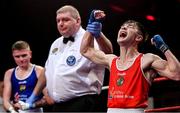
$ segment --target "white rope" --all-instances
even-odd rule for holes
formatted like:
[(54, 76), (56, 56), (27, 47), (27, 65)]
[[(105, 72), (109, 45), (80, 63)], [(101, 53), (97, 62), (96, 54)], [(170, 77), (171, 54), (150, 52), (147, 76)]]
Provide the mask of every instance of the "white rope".
[(110, 87), (108, 86), (104, 86), (103, 85), (102, 90), (106, 90)]

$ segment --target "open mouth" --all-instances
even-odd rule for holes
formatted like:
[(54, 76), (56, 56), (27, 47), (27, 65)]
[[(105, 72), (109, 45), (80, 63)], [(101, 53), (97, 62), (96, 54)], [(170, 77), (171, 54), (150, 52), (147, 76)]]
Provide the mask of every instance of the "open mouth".
[(123, 31), (120, 32), (120, 37), (126, 37), (127, 36), (127, 32)]

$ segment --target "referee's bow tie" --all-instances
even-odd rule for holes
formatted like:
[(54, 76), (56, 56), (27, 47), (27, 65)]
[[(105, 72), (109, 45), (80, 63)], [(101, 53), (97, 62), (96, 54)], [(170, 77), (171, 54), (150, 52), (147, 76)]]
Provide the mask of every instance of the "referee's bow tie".
[(69, 41), (75, 42), (74, 41), (74, 37), (70, 36), (71, 37), (63, 38), (63, 43), (65, 44)]

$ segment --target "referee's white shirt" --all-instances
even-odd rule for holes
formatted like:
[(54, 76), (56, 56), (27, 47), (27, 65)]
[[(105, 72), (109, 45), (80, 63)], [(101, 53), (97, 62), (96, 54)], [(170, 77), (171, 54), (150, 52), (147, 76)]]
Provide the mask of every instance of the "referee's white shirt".
[[(63, 43), (63, 38), (62, 36), (55, 40), (51, 46), (49, 53), (49, 55), (45, 65), (46, 70), (45, 73), (47, 81), (47, 87), (49, 95), (57, 102), (59, 102), (66, 101), (75, 97), (81, 96), (89, 94), (99, 94), (103, 83), (105, 68), (101, 66), (95, 64), (90, 61), (81, 55), (80, 51), (80, 47), (83, 36), (85, 32), (85, 30), (81, 27), (78, 32), (73, 36), (75, 36), (75, 40), (74, 42), (70, 42), (70, 41), (66, 44)], [(97, 42), (95, 42), (95, 47), (98, 48)]]

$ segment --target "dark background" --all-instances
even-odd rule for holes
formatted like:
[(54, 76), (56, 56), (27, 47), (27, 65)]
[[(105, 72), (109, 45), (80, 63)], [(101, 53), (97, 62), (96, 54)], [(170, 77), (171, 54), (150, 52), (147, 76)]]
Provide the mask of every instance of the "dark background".
[[(119, 47), (116, 42), (117, 36), (118, 31), (122, 22), (128, 19), (134, 19), (144, 24), (149, 33), (151, 38), (155, 34), (160, 34), (168, 45), (179, 61), (180, 59), (179, 43), (180, 39), (179, 29), (180, 23), (180, 0), (0, 0), (0, 36), (1, 40), (0, 45), (0, 80), (3, 80), (4, 74), (6, 70), (15, 66), (14, 62), (11, 55), (11, 46), (15, 41), (19, 40), (23, 40), (27, 41), (30, 45), (33, 53), (32, 63), (38, 64), (44, 66), (45, 62), (47, 58), (49, 49), (51, 44), (56, 38), (60, 36), (56, 28), (56, 10), (62, 6), (68, 4), (75, 6), (79, 10), (82, 20), (82, 25), (84, 29), (86, 27), (88, 18), (90, 13), (93, 9), (99, 9), (104, 10), (107, 16), (103, 24), (103, 31), (106, 36), (110, 39), (113, 44), (114, 50), (114, 54), (119, 55)], [(152, 90), (156, 93), (152, 93), (151, 96), (158, 94), (157, 98), (164, 97), (160, 93), (167, 94), (168, 91), (174, 93), (169, 93), (165, 97), (179, 97), (179, 83), (173, 82), (164, 83), (161, 85), (157, 84), (153, 85)], [(158, 50), (150, 44), (150, 40), (148, 40), (139, 50), (146, 53), (151, 52), (159, 55), (164, 59), (164, 55)], [(104, 85), (108, 85), (108, 76), (109, 72), (107, 70)], [(149, 20), (145, 17), (148, 15), (151, 15), (155, 17), (154, 21)], [(170, 103), (180, 104), (180, 99), (174, 99), (174, 102), (166, 101)], [(161, 103), (166, 104), (161, 101), (157, 101), (160, 103), (154, 106), (160, 107)], [(106, 100), (106, 93), (102, 93), (104, 100)], [(168, 87), (159, 87), (161, 86), (170, 86)]]
[[(165, 41), (169, 46), (172, 51), (176, 56), (179, 60), (180, 55), (179, 46), (179, 42), (180, 36), (179, 32), (180, 20), (180, 0), (117, 0), (0, 0), (0, 36), (1, 40), (0, 45), (0, 74), (1, 74), (0, 78), (3, 79), (4, 73), (6, 69), (13, 67), (15, 65), (11, 55), (11, 46), (15, 41), (20, 40), (24, 40), (30, 43), (33, 54), (32, 62), (36, 64), (43, 65), (45, 63), (51, 43), (59, 36), (56, 27), (55, 13), (58, 8), (64, 5), (69, 4), (75, 6), (79, 11), (82, 18), (82, 25), (84, 29), (86, 27), (88, 18), (91, 10), (95, 9), (99, 9), (104, 10), (107, 16), (103, 24), (103, 31), (106, 36), (112, 41), (114, 48), (114, 53), (119, 55), (119, 47), (116, 42), (117, 36), (118, 31), (122, 22), (128, 19), (135, 19), (143, 23), (149, 32), (150, 37), (156, 34), (161, 34)], [(152, 52), (161, 56), (164, 57), (160, 52), (150, 45), (150, 39), (140, 50), (144, 52)], [(147, 20), (145, 16), (149, 14), (155, 17), (154, 21)]]

